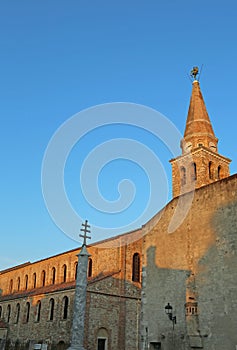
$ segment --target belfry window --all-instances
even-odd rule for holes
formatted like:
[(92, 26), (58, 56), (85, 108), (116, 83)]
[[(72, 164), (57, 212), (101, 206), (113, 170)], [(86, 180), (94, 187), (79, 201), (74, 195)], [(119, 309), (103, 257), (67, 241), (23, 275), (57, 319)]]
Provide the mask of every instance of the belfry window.
[(184, 186), (186, 183), (186, 171), (185, 167), (182, 166), (180, 169), (181, 184), (181, 186)]
[(192, 181), (196, 181), (197, 180), (197, 176), (196, 163), (194, 163), (196, 162), (192, 163), (191, 172), (191, 179)]
[(135, 253), (133, 256), (132, 273), (132, 281), (136, 282), (140, 282), (140, 257), (139, 253)]
[(213, 164), (210, 160), (209, 165), (209, 170), (208, 168), (209, 174), (209, 179), (213, 179), (214, 178), (213, 169)]

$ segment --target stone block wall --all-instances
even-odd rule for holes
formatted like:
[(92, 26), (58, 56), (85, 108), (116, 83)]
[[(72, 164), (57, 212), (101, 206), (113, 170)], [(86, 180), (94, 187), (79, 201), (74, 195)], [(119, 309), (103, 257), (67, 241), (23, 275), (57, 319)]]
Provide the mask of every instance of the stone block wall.
[[(237, 174), (201, 188), (195, 191), (190, 211), (181, 225), (172, 233), (168, 233), (168, 226), (176, 208), (179, 199), (175, 198), (167, 205), (159, 221), (154, 217), (144, 228), (143, 285), (142, 300), (142, 340), (146, 338), (146, 327), (148, 330), (149, 342), (160, 343), (162, 350), (171, 350), (175, 344), (176, 349), (184, 349), (201, 348), (211, 350), (234, 349), (237, 342), (237, 316), (233, 309), (237, 302), (237, 295), (234, 291), (237, 287), (237, 275), (236, 271), (237, 261)], [(172, 331), (172, 323), (166, 314), (164, 307), (169, 302), (173, 307), (173, 313), (177, 318), (177, 323)], [(183, 201), (191, 194), (184, 194)], [(144, 340), (141, 344), (141, 348), (145, 349)], [(193, 309), (186, 308), (193, 304)]]

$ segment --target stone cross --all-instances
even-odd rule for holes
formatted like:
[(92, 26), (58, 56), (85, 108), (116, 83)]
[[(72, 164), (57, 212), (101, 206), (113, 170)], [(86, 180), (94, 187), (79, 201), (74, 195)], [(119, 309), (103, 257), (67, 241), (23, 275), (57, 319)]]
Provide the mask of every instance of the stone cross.
[(87, 277), (88, 260), (91, 255), (87, 252), (86, 243), (86, 239), (92, 237), (87, 236), (90, 227), (87, 220), (84, 221), (86, 222), (82, 224), (82, 228), (81, 230), (84, 234), (79, 236), (84, 239), (82, 247), (78, 256), (77, 276), (76, 283), (75, 293), (74, 297), (73, 320), (71, 332), (71, 342), (70, 346), (67, 350), (86, 350), (84, 347), (84, 330), (85, 320), (86, 304), (87, 282), (88, 284)]
[(85, 245), (86, 247), (86, 240), (87, 238), (90, 239), (92, 238), (90, 236), (86, 236), (88, 235), (86, 234), (92, 232), (87, 228), (90, 228), (90, 225), (88, 225), (88, 220), (85, 220), (85, 223), (82, 223), (82, 226), (83, 228), (79, 230), (85, 233), (83, 235), (81, 234), (78, 236), (81, 237), (84, 239), (83, 243), (83, 247)]

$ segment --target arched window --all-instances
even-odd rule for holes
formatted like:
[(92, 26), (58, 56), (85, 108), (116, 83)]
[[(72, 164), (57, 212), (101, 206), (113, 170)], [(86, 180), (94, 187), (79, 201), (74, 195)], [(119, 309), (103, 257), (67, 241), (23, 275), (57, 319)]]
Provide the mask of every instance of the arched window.
[(21, 304), (17, 303), (16, 308), (16, 322), (14, 323), (18, 323), (19, 322), (20, 312), (20, 305)]
[(133, 256), (132, 274), (132, 281), (136, 282), (140, 282), (140, 257), (139, 253), (135, 253)]
[(192, 181), (196, 181), (197, 179), (197, 178), (196, 163), (194, 163), (196, 162), (192, 163), (191, 172), (191, 179)]
[(45, 285), (46, 275), (45, 270), (43, 270), (41, 276), (41, 284), (43, 288)]
[(34, 273), (33, 276), (33, 288), (36, 288), (36, 281), (37, 281), (36, 277), (36, 273)]
[(56, 270), (54, 266), (52, 269), (52, 284), (55, 284), (56, 276)]
[(41, 302), (40, 299), (37, 303), (36, 308), (36, 317), (35, 321), (38, 322), (40, 321), (41, 309)]
[(17, 282), (17, 291), (20, 291), (20, 277), (18, 277)]
[(75, 281), (77, 278), (77, 272), (78, 262), (75, 262), (75, 266), (74, 264), (75, 268), (74, 266), (75, 272)]
[(9, 293), (12, 293), (13, 289), (13, 281), (11, 278), (9, 285)]
[(29, 322), (30, 312), (30, 304), (28, 301), (26, 304), (25, 315), (26, 315), (25, 320), (27, 324)]
[(28, 285), (28, 275), (25, 275), (25, 288), (27, 291)]
[(9, 324), (11, 313), (11, 308), (10, 303), (7, 307), (7, 321)]
[(54, 317), (54, 305), (55, 303), (53, 298), (51, 298), (49, 304), (50, 304), (49, 307), (50, 305), (49, 310), (49, 320), (50, 320), (52, 321)]
[(65, 263), (62, 268), (63, 276), (62, 282), (66, 282), (67, 276), (67, 267)]
[(95, 349), (100, 350), (107, 350), (108, 346), (108, 331), (104, 328), (100, 328), (97, 334), (97, 348)]
[(219, 164), (217, 171), (217, 177), (219, 181), (222, 177), (222, 169), (220, 165)]
[(208, 168), (209, 175), (209, 179), (213, 179), (214, 178), (213, 173), (213, 164), (210, 160), (209, 165), (209, 170)]
[(0, 306), (0, 318), (2, 318), (2, 306)]
[(184, 186), (186, 183), (186, 171), (185, 167), (181, 167), (180, 170), (181, 182), (181, 186)]
[(88, 277), (92, 277), (92, 273), (93, 263), (91, 258), (89, 258), (88, 263)]
[(68, 301), (68, 297), (66, 296), (64, 296), (63, 301), (63, 316), (62, 314), (63, 319), (67, 319), (68, 315), (68, 303), (69, 305)]

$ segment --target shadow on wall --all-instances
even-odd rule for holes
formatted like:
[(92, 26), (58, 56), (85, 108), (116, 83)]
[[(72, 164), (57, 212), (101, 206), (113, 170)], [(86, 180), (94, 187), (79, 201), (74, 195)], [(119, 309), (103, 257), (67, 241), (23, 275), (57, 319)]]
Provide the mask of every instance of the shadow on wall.
[(199, 261), (199, 273), (196, 278), (196, 283), (199, 294), (199, 308), (200, 332), (207, 335), (206, 341), (211, 343), (216, 350), (229, 349), (235, 348), (237, 341), (237, 315), (236, 313), (237, 297), (237, 215), (237, 200), (224, 206), (220, 206), (213, 215), (211, 223), (216, 235), (216, 242)]
[[(175, 343), (176, 348), (180, 350), (184, 349), (184, 338), (186, 334), (185, 315), (186, 291), (187, 280), (190, 276), (190, 272), (186, 270), (177, 270), (165, 268), (160, 268), (155, 263), (156, 247), (152, 246), (147, 250), (147, 266), (145, 270), (143, 285), (144, 289), (143, 308), (144, 317), (142, 323), (145, 329), (143, 340), (150, 344), (161, 344), (161, 348), (168, 349), (172, 347)], [(169, 302), (172, 306), (173, 316), (176, 316), (177, 324), (173, 324), (165, 312), (165, 307)]]

